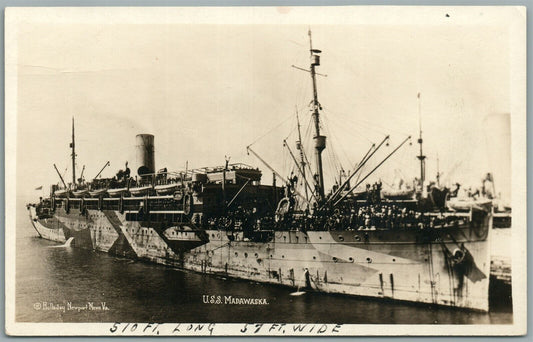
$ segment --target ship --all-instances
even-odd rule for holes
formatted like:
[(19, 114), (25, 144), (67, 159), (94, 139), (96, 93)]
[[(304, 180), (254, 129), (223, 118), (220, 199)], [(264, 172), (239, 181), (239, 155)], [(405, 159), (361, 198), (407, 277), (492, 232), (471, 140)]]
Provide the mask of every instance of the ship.
[[(426, 188), (421, 131), (419, 136), (421, 173), (420, 188), (414, 193), (381, 195), (381, 184), (367, 185), (366, 189), (358, 189), (368, 175), (352, 186), (349, 181), (387, 140), (388, 136), (378, 145), (374, 144), (353, 172), (329, 191), (325, 192), (322, 153), (326, 147), (326, 136), (320, 132), (321, 105), (318, 100), (315, 69), (320, 65), (321, 50), (313, 48), (309, 30), (310, 60), (309, 73), (312, 81), (313, 97), (310, 103), (314, 135), (312, 139), (314, 154), (313, 171), (302, 147), (301, 137), (297, 144), (300, 160), (291, 152), (297, 171), (296, 175), (281, 175), (249, 146), (246, 150), (273, 172), (272, 184), (261, 184), (262, 172), (258, 167), (226, 161), (223, 165), (169, 172), (166, 168), (155, 170), (154, 135), (141, 133), (135, 137), (138, 167), (134, 176), (127, 166), (111, 178), (96, 177), (88, 182), (76, 178), (74, 120), (72, 127), (72, 182), (67, 184), (58, 170), (61, 184), (51, 185), (49, 196), (27, 206), (31, 223), (41, 238), (63, 243), (69, 240), (70, 246), (207, 274), (291, 287), (301, 292), (321, 292), (483, 311), (489, 311), (490, 238), (492, 219), (491, 202), (472, 205), (461, 211), (448, 210), (444, 200), (446, 193), (439, 188)], [(410, 136), (398, 146), (378, 166), (408, 141)]]

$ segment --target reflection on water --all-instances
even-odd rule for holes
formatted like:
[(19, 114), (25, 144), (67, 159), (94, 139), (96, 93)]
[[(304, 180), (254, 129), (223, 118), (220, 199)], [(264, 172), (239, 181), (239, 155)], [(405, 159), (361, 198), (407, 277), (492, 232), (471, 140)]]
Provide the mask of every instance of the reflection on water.
[[(336, 295), (306, 293), (300, 296), (290, 296), (294, 289), (209, 276), (115, 257), (109, 255), (70, 247), (50, 248), (59, 244), (37, 238), (30, 224), (20, 220), (17, 233), (16, 290), (16, 320), (23, 322), (207, 322), (249, 323), (262, 322), (346, 323), (451, 324), (503, 324), (512, 322), (512, 313), (508, 305), (501, 305), (490, 313), (481, 313), (419, 305), (387, 302)], [(215, 303), (218, 295), (224, 303), (225, 296), (259, 298), (258, 305), (220, 304), (210, 304), (212, 298)], [(269, 303), (262, 306), (264, 300)]]

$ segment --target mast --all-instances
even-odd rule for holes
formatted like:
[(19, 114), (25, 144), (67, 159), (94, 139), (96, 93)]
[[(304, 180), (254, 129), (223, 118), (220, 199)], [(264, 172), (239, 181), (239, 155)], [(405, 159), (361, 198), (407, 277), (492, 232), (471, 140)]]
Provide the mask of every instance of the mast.
[(74, 121), (74, 117), (72, 117), (72, 141), (70, 145), (72, 152), (71, 156), (72, 158), (72, 185), (74, 188), (77, 183), (76, 182), (76, 174), (75, 161), (76, 157), (75, 150), (75, 138)]
[(418, 93), (417, 98), (418, 96), (418, 100), (419, 122), (419, 137), (418, 142), (420, 146), (419, 154), (417, 157), (420, 161), (420, 179), (422, 190), (422, 192), (424, 192), (425, 172), (425, 160), (426, 156), (423, 153), (423, 141), (422, 137), (421, 116), (420, 94), (420, 93)]
[(312, 80), (313, 92), (313, 112), (312, 116), (314, 121), (315, 131), (315, 136), (312, 138), (315, 142), (316, 174), (315, 182), (318, 192), (318, 198), (323, 199), (324, 197), (324, 182), (322, 160), (321, 155), (326, 146), (326, 136), (320, 135), (320, 126), (319, 113), (320, 105), (318, 99), (315, 67), (320, 65), (320, 56), (321, 50), (313, 49), (312, 44), (312, 39), (311, 30), (308, 31), (310, 46), (310, 56), (311, 60), (310, 67), (310, 71)]

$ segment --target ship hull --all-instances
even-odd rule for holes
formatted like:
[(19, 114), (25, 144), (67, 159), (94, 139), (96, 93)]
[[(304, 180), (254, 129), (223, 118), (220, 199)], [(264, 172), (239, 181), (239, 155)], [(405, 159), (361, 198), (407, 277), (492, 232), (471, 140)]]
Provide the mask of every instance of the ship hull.
[[(63, 209), (56, 210), (52, 219), (36, 219), (34, 208), (30, 208), (31, 223), (44, 239), (63, 242), (72, 237), (74, 246), (205, 273), (301, 288), (314, 291), (433, 304), (484, 311), (488, 311), (488, 294), (490, 267), (489, 241), (491, 228), (481, 238), (469, 229), (451, 229), (433, 230), (431, 234), (420, 230), (401, 231), (389, 230), (299, 231), (272, 231), (270, 237), (259, 242), (245, 238), (242, 232), (228, 232), (221, 230), (195, 230), (191, 228), (126, 220), (126, 215), (114, 210), (87, 210), (83, 213), (76, 209), (71, 209), (68, 213)], [(450, 257), (460, 249), (469, 251), (461, 260), (470, 260), (458, 263)]]

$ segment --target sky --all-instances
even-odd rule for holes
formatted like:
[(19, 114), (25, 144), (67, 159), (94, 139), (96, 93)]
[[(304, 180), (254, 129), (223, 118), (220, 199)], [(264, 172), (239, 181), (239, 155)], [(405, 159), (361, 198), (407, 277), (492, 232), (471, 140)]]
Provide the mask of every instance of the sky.
[(71, 120), (75, 118), (78, 175), (84, 165), (86, 179), (94, 177), (107, 160), (112, 164), (101, 175), (110, 178), (126, 161), (135, 166), (135, 134), (146, 133), (155, 134), (156, 168), (179, 169), (223, 165), (225, 156), (233, 163), (241, 162), (263, 169), (265, 183), (271, 183), (270, 171), (256, 158), (245, 153), (248, 145), (281, 174), (288, 175), (294, 163), (281, 142), (286, 139), (294, 153), (297, 136), (296, 111), (300, 118), (308, 159), (314, 163), (308, 125), (310, 121), (311, 81), (309, 73), (292, 67), (309, 68), (309, 45), (308, 28), (312, 30), (313, 47), (322, 51), (317, 80), (323, 132), (328, 136), (328, 145), (323, 154), (327, 188), (331, 186), (341, 164), (347, 172), (361, 159), (371, 145), (390, 135), (390, 146), (384, 146), (364, 169), (368, 172), (409, 135), (413, 136), (412, 145), (406, 144), (369, 178), (391, 184), (395, 177), (412, 178), (419, 175), (417, 139), (421, 122), (427, 163), (427, 178), (434, 180), (438, 165), (443, 182), (478, 186), (486, 172), (494, 172), (499, 192), (510, 193), (510, 148), (509, 117), (511, 113), (509, 35), (508, 27), (479, 19), (477, 25), (436, 10), (437, 23), (431, 23), (414, 16), (412, 21), (390, 19), (338, 24), (309, 23), (257, 24), (216, 23), (193, 24), (166, 22), (117, 21), (91, 16), (77, 22), (29, 20), (17, 26), (16, 47), (17, 184), (19, 192), (29, 194), (41, 184), (46, 188), (59, 180), (53, 166), (54, 162), (67, 179), (71, 178), (70, 154)]

